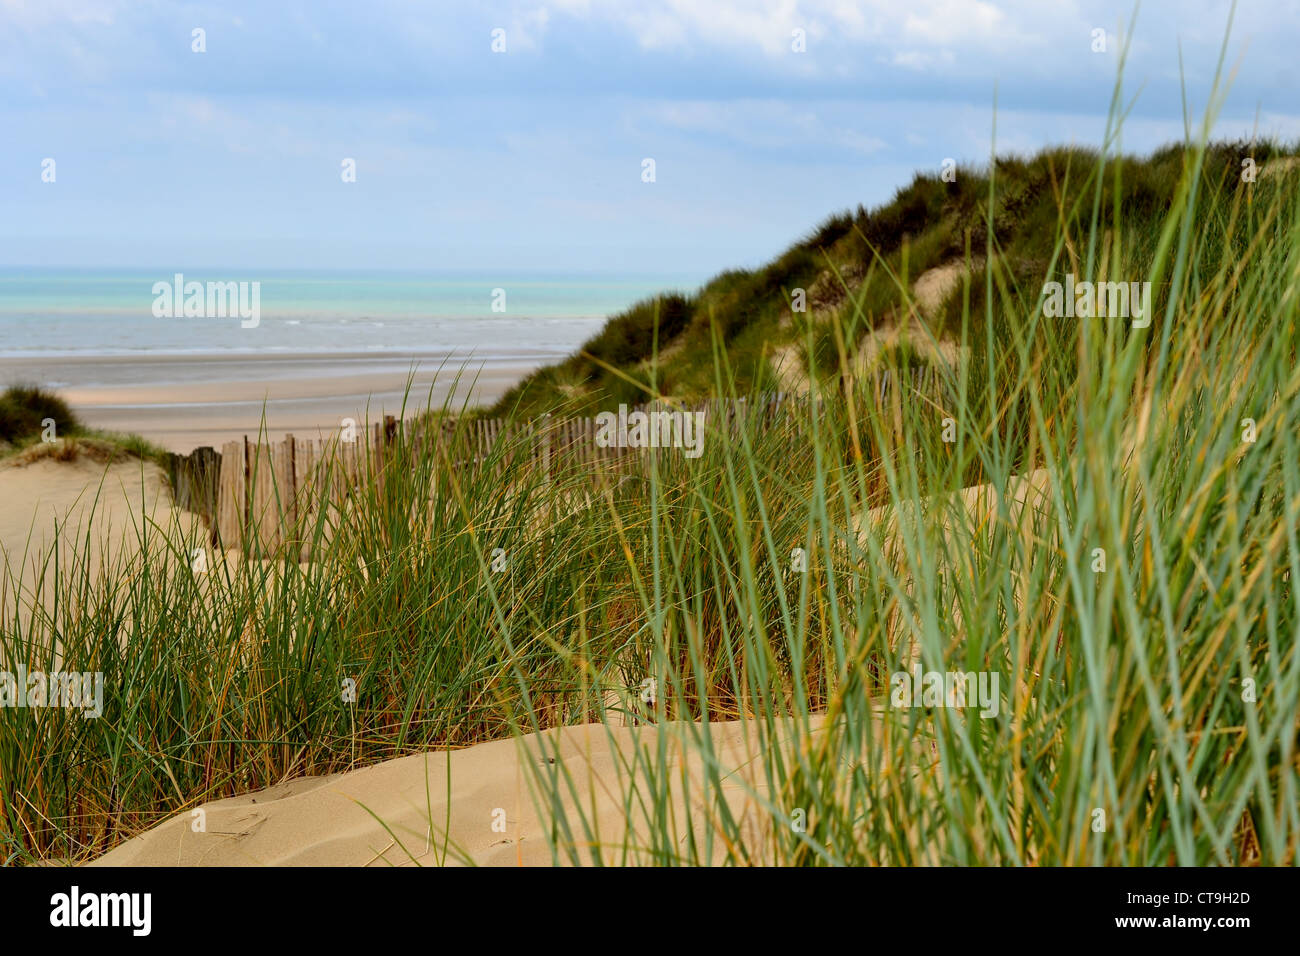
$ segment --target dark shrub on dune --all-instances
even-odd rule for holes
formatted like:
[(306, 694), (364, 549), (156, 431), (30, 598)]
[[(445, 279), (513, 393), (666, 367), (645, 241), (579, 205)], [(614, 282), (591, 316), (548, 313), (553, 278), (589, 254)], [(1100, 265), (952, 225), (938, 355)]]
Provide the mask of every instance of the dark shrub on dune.
[(43, 430), (45, 419), (54, 420), (57, 435), (71, 434), (82, 427), (65, 400), (52, 392), (35, 386), (10, 386), (0, 396), (0, 440), (12, 443), (38, 436)]

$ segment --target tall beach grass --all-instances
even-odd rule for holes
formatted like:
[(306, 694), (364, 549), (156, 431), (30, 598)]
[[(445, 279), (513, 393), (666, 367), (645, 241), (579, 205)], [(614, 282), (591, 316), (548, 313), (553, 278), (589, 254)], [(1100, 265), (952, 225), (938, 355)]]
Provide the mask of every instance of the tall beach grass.
[[(0, 838), (6, 863), (89, 859), (163, 818), (211, 799), (393, 757), (593, 721), (639, 728), (617, 782), (630, 833), (610, 843), (588, 813), (561, 798), (581, 784), (564, 760), (526, 762), (556, 862), (855, 864), (1294, 864), (1300, 823), (1297, 771), (1300, 532), (1300, 205), (1293, 172), (1245, 183), (1223, 175), (1204, 139), (1168, 152), (1178, 180), (1169, 208), (1127, 220), (1110, 152), (1059, 154), (1061, 226), (1033, 272), (998, 247), (995, 222), (964, 240), (972, 268), (945, 314), (968, 359), (939, 369), (940, 385), (879, 403), (830, 383), (773, 427), (752, 416), (707, 420), (703, 456), (693, 460), (667, 448), (615, 473), (573, 467), (541, 475), (522, 439), (504, 439), (484, 461), (447, 461), (400, 429), (382, 471), (368, 471), (340, 509), (318, 508), (300, 530), (312, 557), (260, 553), (194, 570), (192, 536), (141, 521), (132, 555), (92, 562), (95, 536), (83, 533), (50, 584), (20, 590), (16, 567), (0, 583), (0, 661), (6, 669), (103, 671), (107, 698), (98, 720), (60, 709), (0, 709)], [(1042, 282), (1068, 271), (1081, 278), (1151, 282), (1155, 309), (1149, 328), (1121, 319), (1044, 318)], [(893, 675), (918, 670), (998, 675), (996, 715), (972, 707), (896, 706)], [(708, 726), (743, 719), (754, 759), (746, 783), (729, 774)], [(833, 368), (847, 364), (863, 305), (818, 330)], [(716, 394), (744, 398), (720, 335), (712, 353)], [(703, 761), (703, 779), (684, 779), (677, 754), (683, 744)], [(998, 166), (992, 167), (986, 209), (997, 208)]]

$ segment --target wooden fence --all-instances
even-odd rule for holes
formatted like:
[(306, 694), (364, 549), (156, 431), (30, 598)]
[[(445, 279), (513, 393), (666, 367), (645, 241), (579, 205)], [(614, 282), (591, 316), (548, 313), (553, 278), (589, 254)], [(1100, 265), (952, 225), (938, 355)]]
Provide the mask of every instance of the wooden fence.
[[(367, 428), (362, 425), (320, 441), (287, 436), (280, 442), (226, 442), (219, 451), (202, 447), (189, 456), (170, 456), (169, 469), (178, 504), (206, 517), (215, 547), (248, 550), (256, 539), (266, 554), (289, 542), (298, 529), (309, 527), (319, 507), (339, 506), (368, 475), (380, 483), (402, 431), (402, 443), (423, 453), (440, 454), (455, 465), (485, 461), (503, 440), (506, 454), (525, 454), (533, 467), (550, 476), (572, 467), (596, 471), (621, 468), (645, 448), (597, 446), (597, 418), (553, 418), (549, 415), (526, 422), (486, 419), (457, 420), (426, 417), (399, 424), (391, 415)], [(705, 412), (706, 429), (735, 428), (744, 422), (763, 429), (807, 419), (809, 397), (767, 392), (752, 399), (710, 400), (688, 410)], [(895, 373), (884, 371), (861, 383), (863, 395), (883, 406), (898, 391)], [(916, 369), (904, 374), (904, 386), (921, 394), (936, 394), (940, 383), (934, 370)], [(663, 405), (640, 405), (628, 411), (670, 411)]]

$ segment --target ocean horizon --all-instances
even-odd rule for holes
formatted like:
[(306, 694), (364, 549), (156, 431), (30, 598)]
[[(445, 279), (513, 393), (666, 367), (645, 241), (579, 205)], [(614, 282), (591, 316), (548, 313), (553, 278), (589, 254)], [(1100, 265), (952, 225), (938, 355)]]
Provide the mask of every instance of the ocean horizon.
[[(500, 360), (567, 355), (598, 330), (606, 319), (636, 302), (664, 291), (695, 291), (703, 277), (678, 275), (618, 277), (601, 275), (448, 273), (364, 270), (130, 269), (0, 267), (0, 357), (13, 359), (93, 356), (300, 353), (310, 354), (431, 352)], [(160, 318), (154, 314), (154, 283), (172, 282), (179, 272), (187, 282), (258, 282), (261, 315), (256, 328), (242, 328), (238, 317)]]

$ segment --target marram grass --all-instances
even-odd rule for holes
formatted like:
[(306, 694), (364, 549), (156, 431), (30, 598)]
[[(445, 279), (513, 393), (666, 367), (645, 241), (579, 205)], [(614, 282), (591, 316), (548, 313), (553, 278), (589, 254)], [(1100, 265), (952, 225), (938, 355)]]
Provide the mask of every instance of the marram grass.
[[(1063, 170), (1062, 209), (1089, 208), (1084, 231), (1060, 230), (1046, 270), (1028, 282), (988, 233), (947, 314), (964, 358), (938, 370), (939, 385), (879, 404), (812, 370), (824, 401), (799, 404), (779, 428), (709, 419), (702, 457), (690, 460), (666, 450), (612, 476), (569, 469), (545, 478), (509, 439), (484, 462), (452, 462), (418, 449), (403, 429), (382, 474), (367, 474), (342, 509), (322, 509), (299, 531), (312, 545), (310, 562), (269, 553), (193, 571), (192, 546), (177, 529), (139, 524), (139, 556), (92, 562), (95, 537), (68, 528), (58, 564), (22, 593), (13, 567), (0, 579), (0, 656), (6, 669), (103, 671), (104, 715), (92, 720), (61, 709), (0, 709), (0, 838), (6, 863), (90, 859), (167, 816), (215, 798), (433, 748), (457, 747), (566, 724), (636, 719), (644, 728), (619, 775), (619, 798), (637, 836), (609, 843), (584, 811), (557, 809), (575, 782), (565, 764), (533, 761), (532, 793), (553, 822), (547, 833), (556, 862), (1118, 865), (1295, 863), (1300, 817), (1297, 771), (1300, 532), (1300, 209), (1294, 176), (1246, 184), (1203, 176), (1204, 148), (1186, 147), (1175, 201), (1156, 221), (1099, 215), (1116, 183), (1101, 158)], [(1154, 321), (1044, 318), (1041, 283), (1062, 272), (1153, 283)], [(997, 675), (995, 707), (895, 706), (896, 674), (922, 672)], [(760, 813), (738, 818), (708, 724), (745, 718), (755, 758), (748, 797)], [(672, 802), (682, 739), (707, 768), (683, 813)], [(844, 368), (857, 319), (851, 310), (821, 335)], [(734, 394), (732, 371), (720, 344), (714, 356), (717, 393)], [(356, 681), (355, 703), (339, 695), (346, 678)]]

